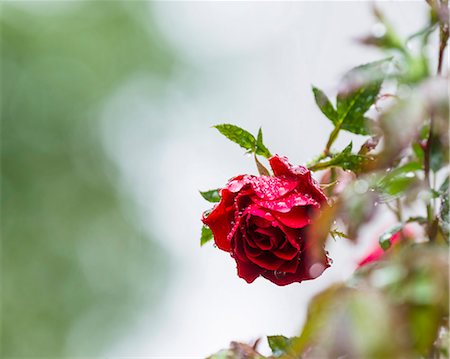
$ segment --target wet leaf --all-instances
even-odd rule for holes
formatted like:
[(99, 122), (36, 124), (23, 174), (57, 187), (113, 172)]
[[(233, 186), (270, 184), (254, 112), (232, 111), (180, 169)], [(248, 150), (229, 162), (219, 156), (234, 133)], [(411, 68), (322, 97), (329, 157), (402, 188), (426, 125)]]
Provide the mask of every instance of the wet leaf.
[(251, 152), (255, 152), (256, 141), (255, 137), (247, 131), (237, 126), (230, 124), (220, 124), (214, 126), (219, 132), (230, 140), (236, 143), (243, 148), (248, 150)]
[(392, 227), (386, 231), (379, 237), (379, 241), (380, 247), (384, 250), (386, 250), (390, 248), (392, 243), (391, 242), (392, 237), (403, 228), (403, 224), (399, 224)]
[(416, 172), (422, 170), (422, 164), (415, 162), (411, 162), (393, 170), (379, 180), (376, 186), (377, 191), (392, 197), (398, 196), (402, 194), (414, 183), (418, 181), (417, 177)]
[(369, 119), (364, 115), (375, 102), (380, 91), (383, 80), (385, 76), (384, 66), (391, 60), (386, 58), (383, 60), (374, 62), (359, 66), (351, 70), (345, 75), (341, 84), (341, 89), (337, 96), (337, 108), (338, 122), (341, 123), (341, 129), (357, 134), (365, 135), (369, 133)]
[(220, 198), (219, 190), (221, 189), (211, 189), (213, 190), (204, 191), (200, 191), (201, 196), (206, 200), (213, 203), (220, 202), (221, 196)]
[(202, 227), (201, 234), (200, 245), (202, 246), (208, 242), (213, 239), (213, 235), (211, 230), (207, 226), (203, 225)]
[(333, 124), (336, 125), (338, 121), (338, 114), (337, 112), (328, 98), (323, 91), (313, 86), (312, 89), (315, 99), (316, 103), (324, 115), (329, 119), (330, 119)]
[(352, 143), (350, 143), (343, 151), (335, 155), (329, 160), (318, 163), (308, 168), (312, 171), (323, 170), (328, 168), (337, 167), (341, 168), (344, 170), (350, 170), (356, 173), (357, 172), (361, 171), (365, 163), (369, 161), (372, 158), (365, 156), (361, 155), (352, 153)]
[(263, 139), (262, 130), (263, 129), (259, 128), (256, 143), (256, 154), (263, 156), (266, 158), (270, 158), (272, 156), (270, 152), (267, 148), (263, 143)]

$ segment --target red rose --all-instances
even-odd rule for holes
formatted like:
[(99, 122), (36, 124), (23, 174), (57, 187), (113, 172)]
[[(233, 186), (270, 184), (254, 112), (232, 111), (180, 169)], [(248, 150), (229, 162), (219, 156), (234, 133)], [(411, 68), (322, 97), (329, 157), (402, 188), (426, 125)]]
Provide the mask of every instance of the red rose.
[(202, 222), (212, 230), (217, 247), (230, 253), (236, 262), (238, 275), (250, 283), (261, 275), (278, 285), (285, 285), (295, 282), (312, 279), (320, 275), (329, 265), (327, 256), (323, 250), (320, 259), (310, 256), (311, 240), (307, 238), (307, 229), (314, 211), (320, 208), (326, 201), (326, 197), (306, 167), (291, 165), (286, 158), (275, 155), (269, 160), (274, 176), (262, 176), (242, 175), (232, 178), (220, 192), (221, 200), (208, 216), (204, 216)]

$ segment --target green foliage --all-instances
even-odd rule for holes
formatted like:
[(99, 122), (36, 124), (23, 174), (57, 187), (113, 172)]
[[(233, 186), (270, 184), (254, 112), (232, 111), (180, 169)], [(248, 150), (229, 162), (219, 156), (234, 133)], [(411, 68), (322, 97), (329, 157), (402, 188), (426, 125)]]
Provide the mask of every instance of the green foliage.
[(201, 234), (200, 245), (202, 246), (208, 242), (213, 239), (213, 235), (211, 230), (207, 226), (203, 225), (201, 230)]
[(270, 348), (271, 348), (273, 356), (276, 357), (288, 357), (295, 354), (295, 353), (292, 349), (292, 345), (294, 341), (299, 338), (294, 337), (292, 338), (288, 338), (284, 336), (280, 335), (276, 335), (274, 336), (268, 336), (267, 339)]
[(236, 143), (243, 148), (251, 152), (255, 152), (256, 141), (255, 137), (247, 131), (235, 125), (229, 124), (220, 124), (214, 126), (219, 132), (230, 140)]
[(258, 132), (257, 139), (249, 132), (235, 125), (229, 124), (220, 124), (214, 126), (219, 132), (230, 140), (236, 143), (240, 146), (245, 149), (250, 153), (255, 153), (259, 155), (263, 156), (267, 158), (271, 157), (271, 153), (263, 143), (263, 137), (261, 127)]
[(264, 144), (263, 141), (263, 137), (262, 130), (263, 129), (259, 128), (257, 136), (256, 144), (256, 148), (255, 153), (262, 156), (266, 158), (270, 158), (271, 157), (271, 153), (270, 152)]
[(357, 134), (365, 135), (369, 133), (369, 121), (364, 115), (375, 102), (380, 91), (383, 80), (385, 76), (385, 72), (383, 67), (387, 65), (390, 59), (381, 60), (356, 67), (348, 72), (345, 76), (341, 84), (341, 89), (337, 96), (337, 109), (338, 119), (341, 129)]
[(439, 217), (440, 226), (445, 237), (448, 239), (450, 233), (449, 210), (450, 212), (449, 199), (449, 177), (446, 177), (445, 181), (444, 181), (439, 190), (439, 198), (440, 202)]
[(322, 170), (334, 167), (338, 167), (344, 170), (349, 170), (355, 172), (361, 171), (363, 166), (366, 161), (370, 160), (370, 157), (352, 153), (352, 148), (353, 146), (351, 142), (342, 152), (332, 155), (331, 159), (311, 165), (309, 169), (313, 171)]
[(364, 116), (371, 106), (376, 102), (385, 74), (384, 68), (390, 59), (385, 59), (359, 66), (346, 73), (341, 84), (341, 90), (337, 93), (336, 110), (324, 92), (313, 86), (312, 88), (316, 103), (322, 112), (337, 128), (361, 135), (366, 135), (370, 133), (370, 119)]
[(332, 123), (336, 125), (338, 121), (338, 114), (330, 101), (323, 91), (313, 86), (312, 89), (315, 99), (316, 103), (322, 112), (327, 118), (331, 120)]
[(389, 172), (378, 181), (375, 187), (381, 193), (383, 193), (391, 197), (395, 197), (400, 195), (404, 193), (412, 184), (417, 182), (418, 180), (416, 172), (422, 170), (422, 164), (415, 162), (411, 162), (399, 167), (395, 168)]
[(211, 189), (213, 190), (203, 191), (199, 191), (202, 197), (209, 202), (216, 203), (216, 202), (220, 202), (220, 198), (221, 199), (219, 191), (221, 189)]
[(405, 246), (395, 256), (391, 255), (388, 260), (380, 262), (373, 266), (366, 266), (360, 269), (357, 277), (348, 284), (337, 284), (318, 294), (310, 303), (307, 319), (300, 336), (292, 345), (297, 357), (323, 357), (336, 358), (344, 355), (356, 358), (373, 358), (422, 357), (430, 352), (443, 318), (448, 314), (448, 256), (441, 246), (430, 246), (426, 245)]

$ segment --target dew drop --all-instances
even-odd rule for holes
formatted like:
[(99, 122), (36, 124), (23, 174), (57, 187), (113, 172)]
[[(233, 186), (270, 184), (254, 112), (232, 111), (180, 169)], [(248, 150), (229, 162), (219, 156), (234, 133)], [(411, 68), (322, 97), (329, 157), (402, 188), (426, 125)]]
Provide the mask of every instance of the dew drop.
[(309, 273), (312, 278), (315, 278), (319, 276), (324, 271), (325, 267), (323, 264), (319, 263), (316, 263), (312, 265), (309, 270)]
[(285, 272), (279, 271), (274, 271), (274, 276), (278, 279), (279, 279), (283, 278), (286, 274)]
[(355, 193), (359, 194), (363, 194), (366, 193), (369, 187), (369, 185), (367, 182), (367, 181), (360, 179), (362, 180), (357, 180), (354, 185), (354, 189)]

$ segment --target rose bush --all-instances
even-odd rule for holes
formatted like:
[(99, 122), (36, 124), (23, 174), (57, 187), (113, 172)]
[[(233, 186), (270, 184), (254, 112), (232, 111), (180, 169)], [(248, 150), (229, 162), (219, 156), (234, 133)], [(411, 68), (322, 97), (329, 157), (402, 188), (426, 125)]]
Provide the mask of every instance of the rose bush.
[(229, 180), (226, 186), (220, 190), (221, 200), (208, 215), (204, 215), (202, 221), (211, 229), (217, 247), (229, 253), (236, 261), (238, 275), (249, 283), (253, 282), (257, 277), (262, 276), (278, 285), (285, 285), (315, 278), (321, 274), (330, 264), (323, 248), (321, 254), (312, 256), (309, 250), (313, 244), (312, 238), (308, 238), (308, 227), (315, 212), (326, 204), (327, 199), (319, 186), (305, 167), (291, 165), (286, 158), (275, 155), (268, 160), (275, 176), (266, 176), (240, 175)]

